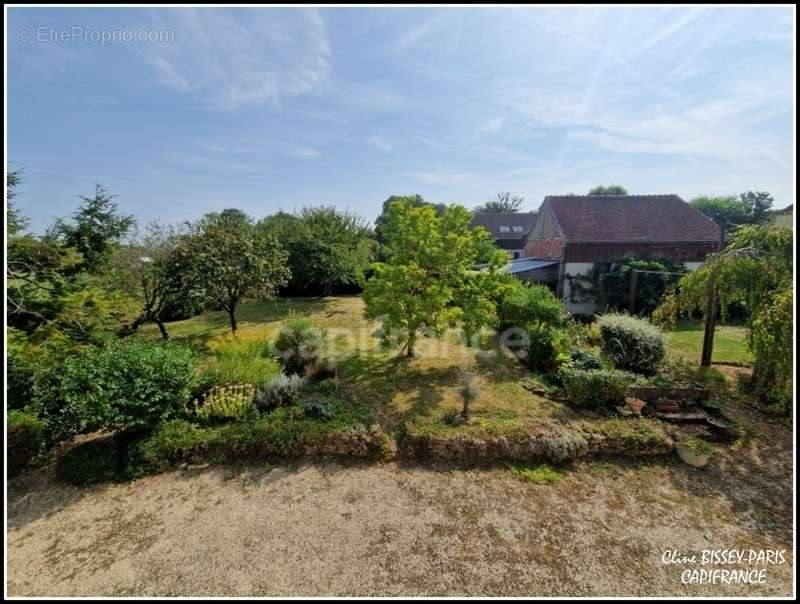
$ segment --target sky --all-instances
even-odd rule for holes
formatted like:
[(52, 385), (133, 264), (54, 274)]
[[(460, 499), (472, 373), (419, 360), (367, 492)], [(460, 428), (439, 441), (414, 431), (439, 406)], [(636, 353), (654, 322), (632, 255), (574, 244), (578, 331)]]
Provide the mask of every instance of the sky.
[(374, 220), (388, 195), (417, 193), (431, 201), (474, 206), (505, 190), (525, 198), (523, 210), (536, 210), (546, 194), (585, 194), (595, 184), (619, 184), (638, 194), (676, 193), (688, 200), (700, 194), (719, 195), (767, 189), (781, 208), (793, 202), (794, 11), (789, 8), (627, 8), (430, 8), (92, 9), (11, 8), (7, 17), (7, 158), (26, 175), (17, 200), (35, 233), (76, 209), (79, 194), (90, 194), (96, 181), (117, 195), (117, 204), (144, 224), (153, 220), (175, 223), (229, 207), (238, 207), (258, 219), (282, 209), (289, 212), (313, 205), (334, 205)]

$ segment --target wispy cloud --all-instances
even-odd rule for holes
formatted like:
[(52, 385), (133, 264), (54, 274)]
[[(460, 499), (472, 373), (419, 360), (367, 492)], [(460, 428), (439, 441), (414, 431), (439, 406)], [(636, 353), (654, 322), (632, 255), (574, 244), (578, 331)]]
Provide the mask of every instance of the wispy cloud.
[(198, 100), (212, 108), (229, 110), (268, 103), (275, 104), (283, 100), (314, 91), (330, 76), (332, 56), (324, 21), (318, 12), (311, 10), (282, 11), (280, 19), (276, 19), (274, 10), (226, 11), (197, 8), (153, 12), (159, 28), (174, 30), (174, 41), (144, 45), (141, 51), (161, 83)]
[(366, 139), (366, 143), (382, 151), (389, 152), (394, 150), (394, 145), (389, 141), (384, 138), (380, 135), (373, 132), (368, 135)]

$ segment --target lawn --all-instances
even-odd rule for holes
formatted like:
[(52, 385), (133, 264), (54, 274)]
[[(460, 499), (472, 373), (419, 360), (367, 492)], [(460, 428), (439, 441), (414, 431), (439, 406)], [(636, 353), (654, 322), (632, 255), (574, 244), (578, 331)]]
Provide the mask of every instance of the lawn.
[[(474, 371), (481, 394), (472, 407), (476, 421), (469, 426), (469, 431), (493, 433), (524, 430), (549, 424), (565, 424), (575, 418), (575, 414), (568, 406), (531, 394), (520, 383), (529, 374), (517, 361), (495, 352), (493, 356), (483, 357), (459, 341), (458, 334), (451, 333), (441, 340), (421, 339), (416, 357), (409, 359), (399, 356), (397, 351), (381, 350), (374, 334), (379, 325), (363, 318), (363, 300), (358, 296), (338, 296), (325, 298), (305, 298), (283, 299), (272, 302), (255, 302), (242, 305), (237, 314), (239, 329), (236, 339), (245, 349), (248, 343), (274, 339), (283, 321), (293, 315), (307, 317), (328, 331), (329, 353), (337, 359), (338, 389), (337, 396), (374, 409), (376, 418), (383, 428), (392, 433), (408, 422), (439, 423), (446, 412), (460, 409), (461, 402), (457, 390), (460, 370)], [(225, 312), (209, 312), (187, 320), (170, 323), (168, 329), (173, 340), (190, 343), (199, 349), (210, 366), (226, 362), (217, 353), (220, 349), (229, 350), (233, 341)], [(227, 370), (236, 373), (245, 371), (246, 360), (235, 360)], [(156, 326), (148, 326), (142, 331), (147, 337), (158, 337)], [(262, 368), (267, 373), (277, 373), (275, 366)]]
[[(732, 362), (749, 364), (753, 362), (753, 357), (747, 346), (746, 339), (746, 330), (743, 326), (717, 325), (715, 332), (712, 361), (718, 363)], [(682, 357), (692, 361), (699, 361), (702, 352), (703, 332), (703, 323), (699, 321), (681, 321), (676, 328), (668, 333), (668, 349), (671, 354)]]

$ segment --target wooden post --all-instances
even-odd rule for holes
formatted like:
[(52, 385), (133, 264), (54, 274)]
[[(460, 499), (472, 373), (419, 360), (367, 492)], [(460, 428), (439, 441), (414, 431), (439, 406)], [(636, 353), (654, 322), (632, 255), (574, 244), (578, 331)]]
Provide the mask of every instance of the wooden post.
[(702, 367), (711, 367), (713, 349), (714, 333), (717, 315), (717, 304), (715, 288), (712, 281), (709, 281), (708, 294), (705, 312), (705, 325), (702, 354), (700, 363)]
[[(702, 367), (710, 367), (712, 362), (714, 334), (718, 310), (717, 296), (713, 278), (709, 276), (709, 281), (707, 295), (707, 300), (705, 312), (705, 321), (703, 347), (700, 363)], [(724, 232), (721, 228), (717, 248), (717, 252), (723, 251), (724, 246)]]
[(637, 278), (638, 272), (636, 269), (632, 269), (631, 272), (630, 282), (629, 297), (629, 305), (628, 310), (630, 315), (633, 316), (635, 313), (635, 301), (637, 285)]

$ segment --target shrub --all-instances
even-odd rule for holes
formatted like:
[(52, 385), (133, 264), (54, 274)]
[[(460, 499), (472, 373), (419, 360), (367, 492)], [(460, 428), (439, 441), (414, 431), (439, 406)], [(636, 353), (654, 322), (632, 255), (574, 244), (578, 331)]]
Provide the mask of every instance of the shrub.
[(42, 450), (44, 429), (43, 423), (34, 414), (14, 409), (7, 414), (7, 440), (6, 449), (8, 473), (11, 477), (19, 472)]
[(136, 431), (150, 428), (162, 421), (183, 412), (188, 401), (195, 368), (195, 357), (190, 349), (174, 344), (157, 344), (134, 340), (124, 340), (102, 349), (92, 349), (82, 355), (70, 358), (65, 361), (54, 383), (50, 403), (43, 411), (49, 431), (59, 437), (102, 429)]
[(256, 389), (254, 400), (256, 407), (260, 410), (270, 410), (278, 407), (291, 405), (297, 401), (301, 390), (305, 384), (305, 379), (296, 374), (288, 375), (281, 374), (264, 383)]
[(578, 406), (593, 408), (609, 407), (620, 403), (624, 398), (629, 385), (634, 381), (635, 376), (627, 372), (614, 369), (594, 369), (586, 370), (569, 367), (559, 372), (567, 398), (572, 403)]
[(620, 314), (606, 314), (599, 319), (599, 323), (603, 342), (602, 346), (604, 353), (610, 357), (618, 368), (646, 374), (653, 374), (664, 357), (665, 351), (664, 335), (662, 331), (647, 320)]
[(601, 360), (594, 354), (579, 347), (572, 347), (570, 350), (570, 363), (574, 368), (586, 370), (597, 369), (601, 369), (602, 365)]
[(254, 401), (255, 387), (249, 384), (237, 384), (239, 385), (218, 386), (211, 389), (193, 404), (197, 416), (201, 419), (208, 421), (215, 421), (235, 419), (242, 419), (255, 410)]
[(248, 334), (241, 332), (234, 336), (228, 334), (211, 340), (208, 345), (213, 354), (213, 360), (202, 368), (200, 379), (206, 387), (239, 384), (258, 384), (279, 373), (279, 367), (272, 356), (273, 352), (270, 344), (262, 335)]
[(13, 332), (21, 333), (9, 328), (7, 354), (7, 384), (6, 389), (8, 407), (12, 409), (21, 409), (32, 402), (34, 395), (34, 386), (37, 369), (35, 358), (29, 351), (29, 346), (13, 336)]
[(286, 374), (304, 375), (309, 367), (316, 365), (323, 352), (325, 341), (325, 332), (313, 324), (310, 320), (302, 318), (292, 318), (287, 321), (280, 331), (274, 345), (275, 352)]
[(311, 398), (311, 399), (304, 401), (303, 409), (306, 416), (324, 421), (332, 421), (335, 417), (335, 413), (329, 401), (319, 398)]
[(544, 285), (526, 285), (515, 279), (507, 288), (498, 306), (498, 311), (501, 331), (514, 327), (526, 330), (537, 330), (545, 326), (558, 327), (564, 325), (567, 315), (564, 307), (560, 300)]
[(509, 465), (509, 470), (514, 476), (523, 481), (541, 485), (557, 483), (561, 478), (561, 474), (557, 471), (547, 464), (530, 465), (528, 464)]
[(533, 330), (528, 333), (529, 342), (525, 358), (526, 365), (531, 369), (541, 371), (550, 371), (561, 365), (568, 357), (568, 347), (569, 343), (566, 334), (556, 329), (548, 327), (544, 327), (538, 330)]

